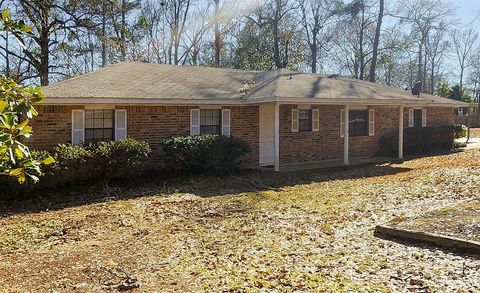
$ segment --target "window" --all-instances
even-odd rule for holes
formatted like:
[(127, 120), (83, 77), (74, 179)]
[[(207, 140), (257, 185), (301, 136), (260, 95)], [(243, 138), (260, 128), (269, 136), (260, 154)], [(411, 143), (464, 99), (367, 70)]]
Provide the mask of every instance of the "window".
[(414, 109), (414, 127), (422, 127), (422, 109)]
[(221, 123), (220, 125), (221, 110), (219, 109), (201, 109), (200, 112), (200, 134), (217, 134), (217, 135), (221, 134)]
[(85, 144), (101, 141), (110, 141), (114, 139), (114, 126), (113, 122), (114, 118), (114, 110), (108, 109), (107, 110), (101, 109), (86, 109), (85, 112), (85, 134), (84, 132), (85, 140)]
[(353, 137), (358, 136), (367, 136), (368, 134), (368, 111), (366, 110), (350, 110), (349, 113), (349, 135)]
[(299, 131), (311, 131), (312, 129), (312, 111), (309, 109), (299, 109), (298, 119), (299, 123)]

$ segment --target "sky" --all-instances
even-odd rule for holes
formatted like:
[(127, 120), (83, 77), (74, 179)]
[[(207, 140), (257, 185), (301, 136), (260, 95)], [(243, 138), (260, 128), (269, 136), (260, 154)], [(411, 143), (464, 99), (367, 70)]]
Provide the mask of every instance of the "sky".
[(480, 27), (480, 0), (460, 0), (454, 1), (450, 0), (453, 6), (458, 8), (457, 12), (457, 16), (462, 19), (462, 25), (475, 25), (478, 31)]

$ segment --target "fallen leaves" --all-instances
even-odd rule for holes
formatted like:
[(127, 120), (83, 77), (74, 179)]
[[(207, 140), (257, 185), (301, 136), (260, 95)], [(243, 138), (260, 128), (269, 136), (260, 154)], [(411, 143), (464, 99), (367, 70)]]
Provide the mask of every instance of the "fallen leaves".
[[(263, 173), (240, 175), (233, 178), (198, 178), (185, 184), (139, 187), (133, 190), (146, 196), (127, 199), (121, 190), (114, 189), (118, 200), (84, 204), (45, 212), (13, 215), (0, 219), (0, 280), (6, 280), (2, 289), (28, 291), (65, 291), (74, 286), (80, 291), (119, 290), (123, 288), (140, 291), (242, 291), (393, 292), (464, 292), (480, 290), (480, 260), (446, 253), (435, 249), (409, 246), (372, 237), (374, 225), (396, 218), (399, 223), (406, 218), (476, 198), (480, 192), (480, 149), (446, 155), (416, 159), (399, 164), (372, 166), (336, 171), (321, 170), (279, 174)], [(476, 227), (468, 223), (458, 228), (468, 232)]]

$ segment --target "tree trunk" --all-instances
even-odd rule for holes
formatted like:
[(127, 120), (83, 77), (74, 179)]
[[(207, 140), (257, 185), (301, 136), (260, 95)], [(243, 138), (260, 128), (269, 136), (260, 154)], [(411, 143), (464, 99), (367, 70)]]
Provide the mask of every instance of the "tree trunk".
[(120, 46), (121, 52), (121, 61), (125, 61), (126, 59), (126, 0), (122, 0), (121, 7), (121, 32), (120, 30), (121, 40)]
[(371, 63), (369, 77), (369, 81), (374, 82), (376, 81), (376, 66), (377, 62), (378, 50), (380, 35), (384, 11), (384, 0), (380, 0), (380, 4), (378, 17), (375, 35), (373, 47), (373, 50)]
[(102, 28), (101, 50), (102, 67), (104, 67), (105, 66), (107, 62), (106, 43), (106, 22), (107, 20), (105, 3), (104, 1), (102, 4)]
[(220, 67), (220, 60), (221, 42), (221, 37), (219, 27), (219, 1), (221, 0), (214, 0), (215, 4), (215, 52), (215, 65), (216, 67)]
[(418, 63), (417, 82), (421, 82), (423, 74), (422, 75), (423, 69), (423, 49), (425, 41), (426, 35), (426, 33), (422, 31), (421, 34), (421, 40), (419, 45), (418, 62)]
[(431, 82), (430, 87), (430, 94), (433, 94), (434, 92), (435, 73), (435, 64), (434, 60), (432, 60), (431, 69), (430, 84)]
[(464, 67), (463, 64), (460, 68), (460, 85), (459, 83), (461, 90), (463, 87), (463, 79), (464, 71)]
[(364, 11), (363, 0), (362, 3), (362, 15), (360, 31), (359, 42), (359, 68), (360, 66), (358, 74), (357, 79), (363, 80), (364, 70), (364, 54), (363, 50), (364, 30)]
[(311, 59), (312, 57), (311, 64), (311, 72), (313, 73), (317, 73), (317, 46), (316, 41), (314, 38), (313, 41), (311, 48)]
[(283, 65), (280, 59), (279, 37), (278, 23), (279, 23), (281, 4), (281, 0), (276, 0), (276, 6), (275, 13), (272, 25), (272, 30), (274, 42), (274, 59), (277, 69), (279, 69), (283, 67)]
[(38, 68), (39, 73), (40, 77), (40, 82), (42, 86), (45, 86), (49, 84), (49, 44), (48, 33), (47, 33), (43, 31), (42, 34), (41, 38), (40, 55), (40, 68)]

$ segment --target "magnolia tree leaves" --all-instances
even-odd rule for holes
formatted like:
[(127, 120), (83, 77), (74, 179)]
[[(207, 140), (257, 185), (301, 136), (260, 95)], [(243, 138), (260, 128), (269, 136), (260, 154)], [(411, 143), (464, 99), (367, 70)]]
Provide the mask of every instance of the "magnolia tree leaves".
[[(50, 164), (54, 162), (53, 157), (48, 157), (41, 160), (34, 159), (29, 148), (25, 143), (25, 139), (28, 139), (33, 133), (32, 127), (28, 125), (31, 119), (39, 114), (34, 107), (34, 105), (41, 103), (44, 97), (40, 87), (30, 86), (26, 88), (23, 87), (4, 75), (0, 75), (0, 175), (16, 177), (21, 185), (28, 179), (36, 182), (41, 172), (40, 166), (43, 164)], [(30, 30), (23, 21), (11, 21), (9, 12), (6, 9), (1, 15), (2, 31), (11, 31), (17, 33), (28, 33)]]

